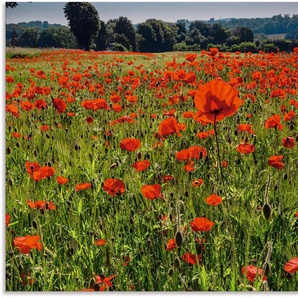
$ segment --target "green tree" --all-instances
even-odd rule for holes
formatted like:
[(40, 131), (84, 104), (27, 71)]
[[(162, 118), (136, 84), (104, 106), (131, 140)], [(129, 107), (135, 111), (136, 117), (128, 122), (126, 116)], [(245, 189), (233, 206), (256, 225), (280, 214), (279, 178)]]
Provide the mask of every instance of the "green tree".
[(27, 28), (21, 35), (19, 38), (18, 43), (19, 41), (19, 46), (24, 47), (29, 47), (36, 48), (38, 47), (40, 32), (41, 31), (37, 28)]
[(166, 23), (160, 20), (150, 19), (145, 22), (139, 24), (137, 29), (139, 45), (139, 50), (143, 52), (159, 52), (172, 51), (173, 47), (176, 42), (177, 32), (177, 28), (174, 24), (170, 23)]
[(39, 42), (40, 47), (45, 48), (51, 47), (58, 48), (76, 48), (76, 40), (73, 34), (70, 30), (69, 28), (65, 27), (61, 28), (49, 28), (42, 31), (40, 35)]
[(107, 34), (106, 25), (104, 21), (100, 21), (100, 29), (98, 31), (94, 41), (96, 45), (96, 49), (102, 51), (102, 50), (106, 50), (107, 46), (107, 39), (108, 35)]
[[(122, 16), (118, 18), (115, 23), (116, 23), (114, 30), (114, 34), (115, 33), (122, 35), (122, 34), (125, 36), (129, 43), (129, 49), (130, 47), (132, 51), (136, 51), (137, 50), (136, 37), (136, 33), (134, 28), (132, 22), (125, 17), (122, 17)], [(123, 44), (126, 48), (127, 48), (127, 47)]]
[(252, 30), (248, 28), (244, 27), (236, 27), (233, 31), (233, 35), (239, 38), (239, 41), (240, 43), (245, 42), (253, 42), (254, 40), (254, 36)]
[(95, 7), (91, 4), (87, 2), (67, 2), (64, 8), (64, 14), (68, 21), (68, 24), (75, 37), (76, 37), (79, 45), (87, 50), (90, 50), (91, 43), (92, 41), (92, 37), (96, 35), (100, 27), (100, 23), (98, 13)]

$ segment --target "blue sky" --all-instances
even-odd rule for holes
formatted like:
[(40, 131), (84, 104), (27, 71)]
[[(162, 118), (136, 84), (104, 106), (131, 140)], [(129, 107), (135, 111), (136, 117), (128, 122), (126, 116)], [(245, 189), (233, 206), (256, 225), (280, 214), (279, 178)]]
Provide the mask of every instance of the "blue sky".
[[(146, 2), (142, 1), (120, 2), (111, 1), (107, 2), (99, 2), (89, 1), (95, 6), (99, 13), (99, 18), (105, 22), (111, 19), (115, 19), (121, 16), (127, 17), (134, 24), (145, 21), (150, 18), (162, 19), (163, 21), (174, 22), (179, 19), (198, 20), (208, 20), (213, 17), (216, 19), (225, 18), (244, 18), (271, 17), (274, 15), (283, 14), (298, 14), (298, 2), (224, 2), (220, 1), (216, 2), (211, 1), (199, 2), (175, 2), (171, 1), (157, 2)], [(6, 9), (5, 14), (6, 23), (11, 23), (26, 22), (35, 20), (46, 21), (50, 23), (57, 23), (67, 25), (67, 21), (62, 10), (67, 2), (43, 2), (32, 1), (31, 3), (25, 2), (18, 2), (19, 5), (13, 9)]]

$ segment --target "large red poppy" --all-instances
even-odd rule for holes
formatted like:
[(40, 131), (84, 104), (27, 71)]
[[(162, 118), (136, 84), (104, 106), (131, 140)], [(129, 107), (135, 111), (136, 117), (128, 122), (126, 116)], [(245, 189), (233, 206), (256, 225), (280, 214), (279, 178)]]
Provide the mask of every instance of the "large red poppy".
[(280, 155), (278, 156), (271, 156), (268, 161), (268, 165), (269, 165), (276, 168), (281, 170), (285, 165), (282, 161), (283, 157), (284, 156)]
[[(242, 267), (242, 273), (246, 276), (249, 281), (253, 283), (256, 276), (262, 276), (263, 274), (263, 270), (252, 265), (248, 265), (247, 267)], [(263, 280), (265, 280), (268, 278), (265, 276), (263, 276)]]
[(149, 160), (140, 160), (142, 161), (137, 161), (131, 166), (134, 167), (138, 172), (146, 170), (150, 165), (151, 164)]
[(105, 180), (103, 188), (105, 191), (109, 193), (109, 195), (114, 196), (123, 194), (125, 191), (125, 186), (122, 180), (113, 178), (108, 178), (110, 179)]
[(168, 137), (166, 136), (174, 134), (176, 133), (179, 138), (181, 135), (180, 131), (181, 131), (185, 130), (186, 126), (182, 123), (178, 123), (178, 122), (175, 117), (170, 117), (168, 118), (163, 120), (160, 124), (158, 128), (158, 134), (163, 137)]
[(210, 231), (214, 224), (214, 222), (210, 221), (206, 218), (202, 217), (196, 217), (192, 222), (191, 220), (190, 225), (193, 231), (198, 232), (205, 232)]
[(215, 79), (204, 85), (199, 88), (195, 95), (194, 102), (198, 112), (194, 117), (195, 122), (203, 121), (208, 123), (212, 123), (223, 120), (227, 117), (234, 115), (239, 108), (243, 102), (238, 96), (238, 91), (231, 86), (227, 83), (220, 79)]
[(292, 274), (298, 271), (298, 257), (295, 257), (293, 258), (284, 265), (284, 270), (289, 273)]
[(161, 187), (160, 184), (155, 184), (151, 185), (144, 185), (141, 190), (143, 195), (148, 199), (152, 200), (156, 199), (160, 197), (162, 197), (161, 191)]
[(28, 236), (21, 237), (17, 237), (13, 240), (14, 246), (20, 250), (22, 254), (27, 254), (29, 253), (31, 249), (36, 249), (40, 251), (41, 251), (42, 247), (43, 247), (42, 243), (39, 242), (40, 238), (40, 236), (34, 236), (26, 235)]
[(254, 145), (250, 144), (239, 144), (236, 148), (236, 150), (240, 153), (245, 154), (249, 154), (253, 152), (254, 152), (255, 148)]
[(141, 144), (141, 141), (139, 139), (133, 138), (125, 138), (127, 139), (123, 139), (120, 143), (120, 148), (127, 151), (135, 151), (140, 148)]

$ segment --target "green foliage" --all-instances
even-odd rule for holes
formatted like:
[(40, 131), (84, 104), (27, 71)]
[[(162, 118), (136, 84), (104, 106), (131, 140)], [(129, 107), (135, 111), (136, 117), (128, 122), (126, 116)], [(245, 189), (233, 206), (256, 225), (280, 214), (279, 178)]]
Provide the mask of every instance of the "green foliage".
[(258, 49), (255, 43), (251, 42), (242, 42), (242, 43), (234, 45), (231, 46), (230, 51), (234, 52), (237, 51), (244, 53), (247, 52), (257, 53), (258, 51)]
[(78, 44), (87, 50), (89, 50), (92, 42), (92, 37), (96, 35), (100, 27), (100, 24), (97, 10), (95, 8), (93, 5), (87, 2), (67, 2), (64, 8), (64, 14), (68, 21), (68, 24), (75, 37), (77, 38)]
[(26, 47), (37, 48), (39, 44), (40, 30), (37, 28), (27, 28), (29, 29), (25, 29), (23, 33), (20, 36), (18, 40), (19, 45), (22, 47)]

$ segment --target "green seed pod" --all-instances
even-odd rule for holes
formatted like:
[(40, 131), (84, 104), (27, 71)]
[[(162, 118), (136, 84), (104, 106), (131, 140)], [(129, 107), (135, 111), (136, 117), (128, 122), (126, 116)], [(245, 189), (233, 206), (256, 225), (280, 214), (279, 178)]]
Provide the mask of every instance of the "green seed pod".
[(178, 246), (179, 247), (183, 246), (182, 245), (184, 240), (182, 232), (178, 230), (176, 233), (175, 238), (176, 243)]
[(267, 220), (270, 218), (272, 209), (270, 205), (267, 203), (266, 202), (263, 206), (263, 209), (262, 207), (264, 216)]

